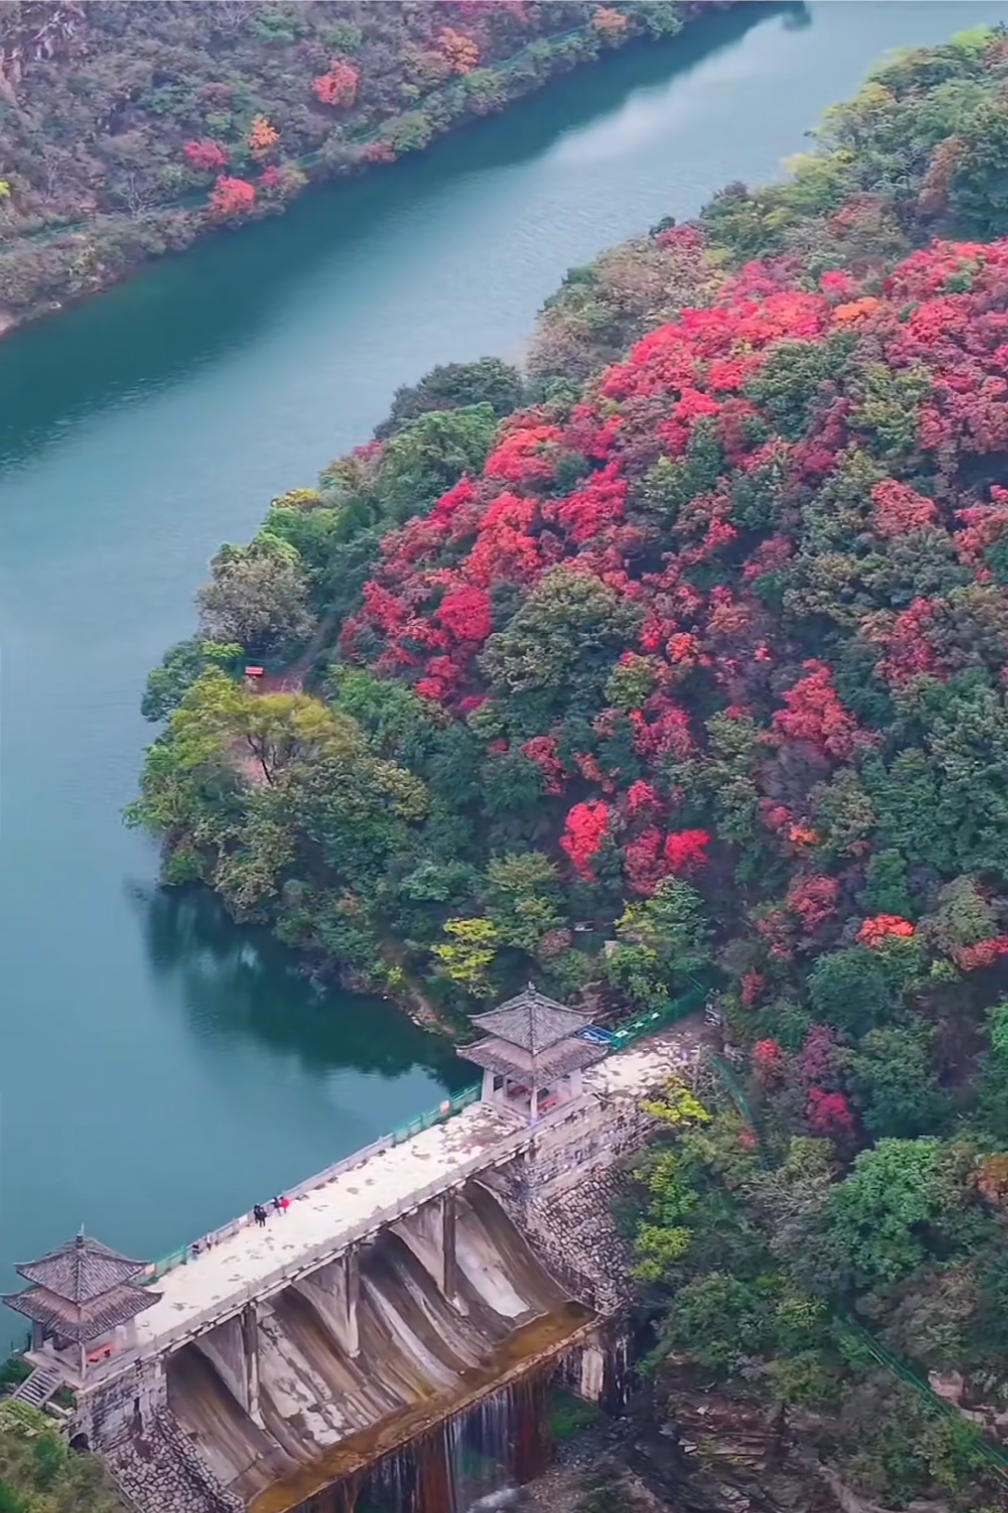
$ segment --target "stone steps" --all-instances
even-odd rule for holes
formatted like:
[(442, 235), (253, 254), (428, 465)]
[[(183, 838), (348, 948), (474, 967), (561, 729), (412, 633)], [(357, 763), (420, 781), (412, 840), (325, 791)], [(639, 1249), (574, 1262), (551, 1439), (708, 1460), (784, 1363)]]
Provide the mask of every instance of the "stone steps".
[(57, 1368), (39, 1366), (34, 1368), (30, 1375), (16, 1387), (12, 1394), (13, 1398), (27, 1403), (41, 1410), (62, 1384), (62, 1376)]

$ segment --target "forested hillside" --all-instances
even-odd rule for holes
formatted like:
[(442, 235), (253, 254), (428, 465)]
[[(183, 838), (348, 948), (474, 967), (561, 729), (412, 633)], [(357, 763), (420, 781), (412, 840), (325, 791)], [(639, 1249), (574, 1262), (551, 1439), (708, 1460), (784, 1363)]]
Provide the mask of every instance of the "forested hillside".
[(8, 0), (0, 9), (0, 329), (65, 300), (103, 287), (145, 258), (184, 247), (203, 231), (278, 212), (312, 179), (363, 170), (418, 150), (459, 121), (502, 109), (508, 101), (539, 86), (554, 72), (588, 61), (634, 37), (673, 35), (699, 5), (621, 0), (606, 6), (575, 0), (310, 0), (143, 0)]
[[(671, 1107), (680, 1135), (647, 1173), (638, 1241), (641, 1289), (662, 1323), (662, 1355), (782, 1406), (864, 1495), (898, 1508), (923, 1495), (972, 1513), (998, 1505), (998, 1484), (965, 1417), (938, 1418), (859, 1357), (840, 1321), (848, 1310), (996, 1433), (1008, 1400), (1005, 1269), (1008, 1252), (1008, 251), (1006, 38), (986, 31), (892, 61), (826, 122), (816, 148), (780, 187), (726, 190), (692, 226), (666, 226), (572, 274), (542, 319), (526, 380), (496, 361), (439, 371), (400, 397), (382, 436), (275, 503), (252, 544), (221, 549), (202, 599), (200, 636), (172, 651), (148, 687), (147, 713), (169, 721), (150, 751), (134, 818), (165, 835), (167, 880), (209, 882), (240, 916), (268, 920), (288, 942), (398, 991), (411, 979), (450, 1013), (474, 1009), (528, 975), (558, 995), (649, 1008), (700, 979), (716, 990), (756, 1125), (731, 1112)], [(286, 672), (291, 686), (257, 694), (240, 680), (249, 658)]]

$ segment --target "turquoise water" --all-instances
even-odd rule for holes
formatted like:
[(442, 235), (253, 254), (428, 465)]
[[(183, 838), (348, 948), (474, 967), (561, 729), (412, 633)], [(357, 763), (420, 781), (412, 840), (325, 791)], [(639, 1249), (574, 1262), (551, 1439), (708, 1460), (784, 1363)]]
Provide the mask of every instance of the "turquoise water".
[(538, 307), (569, 267), (668, 214), (689, 215), (724, 181), (772, 177), (827, 104), (853, 91), (869, 63), (886, 47), (935, 41), (976, 22), (1008, 19), (1008, 3), (834, 3), (805, 7), (750, 4), (706, 20), (672, 44), (630, 49), (394, 168), (312, 192), (284, 218), (216, 239), (0, 346), (0, 912), (4, 1028), (0, 1115), (0, 1284), (13, 1283), (10, 1265), (64, 1239), (80, 1225), (125, 1250), (156, 1256), (354, 1149), (470, 1080), (443, 1044), (417, 1031), (388, 1005), (312, 989), (288, 954), (256, 932), (234, 927), (206, 895), (159, 892), (153, 848), (120, 825), (150, 732), (137, 712), (145, 671), (193, 625), (192, 597), (219, 542), (249, 537), (273, 493), (310, 481), (326, 461), (367, 437), (396, 388), (443, 360), (520, 354)]

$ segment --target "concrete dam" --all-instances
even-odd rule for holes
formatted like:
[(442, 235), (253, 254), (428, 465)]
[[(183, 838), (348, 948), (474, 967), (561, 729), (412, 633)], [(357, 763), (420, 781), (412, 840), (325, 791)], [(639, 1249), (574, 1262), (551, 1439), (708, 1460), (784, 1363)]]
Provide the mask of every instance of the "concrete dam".
[(498, 1034), (472, 1049), (486, 1058), (481, 1096), (405, 1141), (379, 1141), (290, 1191), (290, 1207), (261, 1225), (246, 1215), (153, 1268), (127, 1259), (85, 1236), (18, 1270), (30, 1285), (7, 1301), (33, 1320), (32, 1375), (18, 1392), (37, 1402), (64, 1385), (73, 1390), (72, 1437), (102, 1455), (136, 1513), (464, 1513), (481, 1494), (529, 1479), (545, 1467), (543, 1389), (557, 1374), (589, 1401), (612, 1401), (620, 1369), (619, 1324), (629, 1259), (610, 1215), (620, 1162), (647, 1142), (657, 1125), (641, 1104), (674, 1076), (690, 1076), (703, 1054), (702, 1028), (689, 1021), (608, 1055), (572, 1045), (583, 1018), (531, 992), (483, 1018), (509, 1034), (529, 1042), (533, 1071), (497, 1072), (506, 1057)]
[[(320, 1486), (345, 1483), (380, 1456), (421, 1433), (429, 1422), (471, 1402), (478, 1393), (565, 1343), (595, 1316), (590, 1309), (571, 1301), (537, 1259), (491, 1192), (472, 1182), (451, 1200), (455, 1258), (446, 1265), (443, 1205), (432, 1205), (382, 1232), (348, 1269), (338, 1260), (295, 1283), (257, 1310), (258, 1402), (254, 1419), (248, 1410), (244, 1378), (244, 1322), (239, 1318), (186, 1345), (167, 1361), (167, 1407), (222, 1484), (255, 1513), (285, 1513), (290, 1507), (306, 1507)], [(347, 1286), (356, 1292), (356, 1307), (348, 1311)]]

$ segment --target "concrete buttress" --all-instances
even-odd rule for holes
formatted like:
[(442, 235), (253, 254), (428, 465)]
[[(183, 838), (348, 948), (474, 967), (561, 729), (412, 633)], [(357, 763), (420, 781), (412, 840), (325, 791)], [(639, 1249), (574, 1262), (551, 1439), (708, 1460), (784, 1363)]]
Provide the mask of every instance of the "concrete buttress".
[(336, 1260), (297, 1280), (292, 1286), (315, 1310), (343, 1352), (352, 1358), (358, 1357), (360, 1347), (358, 1321), (358, 1310), (360, 1290), (360, 1248), (354, 1247)]
[(242, 1312), (200, 1337), (193, 1343), (212, 1365), (235, 1399), (256, 1423), (260, 1423), (259, 1388), (258, 1311), (254, 1301), (246, 1305)]

